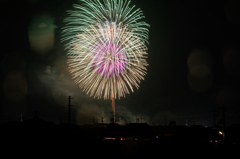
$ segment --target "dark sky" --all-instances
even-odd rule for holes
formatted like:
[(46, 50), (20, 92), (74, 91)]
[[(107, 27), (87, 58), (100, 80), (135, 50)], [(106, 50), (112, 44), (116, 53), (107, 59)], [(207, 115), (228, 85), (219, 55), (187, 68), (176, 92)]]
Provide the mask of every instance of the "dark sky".
[[(145, 21), (150, 24), (149, 35), (147, 75), (140, 85), (140, 89), (116, 101), (116, 121), (122, 124), (134, 122), (138, 117), (149, 124), (165, 124), (165, 118), (167, 123), (171, 120), (176, 121), (177, 125), (184, 125), (188, 119), (188, 125), (197, 124), (207, 126), (213, 125), (213, 110), (217, 109), (216, 122), (220, 120), (222, 113), (220, 108), (226, 107), (226, 121), (227, 125), (239, 123), (240, 107), (239, 95), (240, 83), (240, 47), (239, 43), (240, 31), (240, 3), (236, 0), (221, 0), (217, 1), (203, 0), (132, 0), (131, 5), (141, 8), (145, 16)], [(23, 119), (33, 118), (33, 112), (38, 111), (41, 118), (57, 123), (67, 122), (68, 104), (67, 98), (70, 94), (73, 98), (72, 103), (72, 122), (79, 124), (90, 123), (94, 120), (100, 122), (103, 116), (105, 122), (109, 122), (111, 107), (111, 100), (99, 100), (88, 96), (72, 81), (66, 63), (66, 56), (67, 52), (60, 41), (61, 37), (61, 29), (64, 25), (63, 19), (67, 17), (66, 10), (73, 9), (72, 4), (80, 3), (76, 0), (25, 0), (21, 1), (15, 0), (1, 0), (1, 7), (1, 53), (1, 93), (0, 124), (13, 120), (20, 121), (20, 114), (23, 113)]]

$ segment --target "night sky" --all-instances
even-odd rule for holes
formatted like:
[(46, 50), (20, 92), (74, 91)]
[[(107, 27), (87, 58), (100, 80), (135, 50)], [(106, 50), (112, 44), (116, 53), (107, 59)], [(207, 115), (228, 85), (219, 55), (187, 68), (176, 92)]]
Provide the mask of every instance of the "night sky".
[[(142, 122), (150, 124), (163, 125), (172, 120), (178, 125), (185, 125), (187, 119), (190, 126), (194, 124), (208, 126), (213, 126), (213, 110), (216, 109), (216, 124), (221, 118), (223, 105), (226, 110), (226, 124), (228, 125), (240, 123), (240, 91), (240, 39), (240, 2), (236, 0), (220, 0), (216, 1), (204, 0), (132, 0), (131, 5), (141, 8), (145, 16), (144, 22), (150, 23), (149, 34), (148, 57), (147, 61), (149, 65), (145, 80), (141, 82), (139, 91), (135, 88), (134, 92), (116, 101), (116, 121), (121, 124), (135, 122), (137, 118), (142, 118)], [(21, 112), (25, 120), (33, 117), (33, 112), (37, 111), (40, 118), (59, 124), (67, 122), (68, 108), (68, 96), (73, 97), (71, 111), (73, 124), (91, 124), (95, 122), (101, 122), (101, 117), (104, 117), (104, 122), (109, 123), (111, 115), (111, 100), (95, 99), (85, 94), (73, 81), (67, 67), (66, 58), (67, 51), (63, 49), (65, 44), (60, 42), (62, 27), (64, 26), (63, 19), (67, 17), (66, 10), (73, 9), (72, 4), (82, 4), (76, 0), (0, 0), (1, 8), (0, 12), (1, 18), (1, 96), (0, 123), (5, 123), (12, 120), (20, 121)]]

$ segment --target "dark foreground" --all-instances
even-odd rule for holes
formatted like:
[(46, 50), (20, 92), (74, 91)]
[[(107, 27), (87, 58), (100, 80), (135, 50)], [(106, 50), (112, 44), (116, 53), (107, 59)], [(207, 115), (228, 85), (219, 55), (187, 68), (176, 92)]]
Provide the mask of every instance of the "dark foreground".
[(59, 126), (52, 124), (39, 124), (11, 124), (1, 125), (1, 154), (7, 153), (8, 155), (25, 156), (32, 154), (39, 155), (52, 155), (56, 157), (64, 155), (68, 155), (69, 158), (86, 156), (83, 158), (96, 157), (114, 158), (123, 157), (131, 157), (129, 156), (138, 157), (145, 156), (159, 158), (167, 155), (168, 157), (175, 156), (189, 156), (196, 157), (200, 155), (206, 156), (220, 157), (225, 154), (231, 155), (236, 152), (240, 152), (239, 139), (228, 139), (222, 140), (220, 136), (209, 135), (207, 138), (206, 134), (198, 130), (198, 132), (194, 131), (183, 131), (177, 134), (165, 133), (161, 133), (154, 131), (145, 134), (137, 133), (130, 129), (125, 129), (125, 132), (121, 131), (117, 129), (118, 134), (114, 129), (106, 131), (106, 128), (97, 128), (89, 127), (84, 129), (77, 129), (70, 125), (66, 126)]

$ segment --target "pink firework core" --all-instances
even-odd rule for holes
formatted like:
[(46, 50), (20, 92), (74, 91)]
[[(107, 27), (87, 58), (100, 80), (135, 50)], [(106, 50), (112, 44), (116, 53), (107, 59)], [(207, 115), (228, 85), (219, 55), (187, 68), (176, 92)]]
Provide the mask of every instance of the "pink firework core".
[(121, 48), (121, 46), (113, 42), (107, 42), (105, 43), (100, 43), (94, 47), (93, 51), (92, 52), (93, 54), (91, 59), (92, 59), (94, 70), (95, 68), (100, 75), (105, 76), (110, 77), (108, 76), (114, 77), (112, 76), (119, 77), (126, 69), (128, 59), (129, 61), (127, 53)]

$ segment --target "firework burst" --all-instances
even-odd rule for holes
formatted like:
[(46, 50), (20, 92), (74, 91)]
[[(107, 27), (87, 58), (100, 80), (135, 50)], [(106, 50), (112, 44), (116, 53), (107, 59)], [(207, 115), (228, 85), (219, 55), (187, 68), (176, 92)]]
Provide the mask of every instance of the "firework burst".
[(88, 94), (97, 98), (103, 97), (104, 99), (111, 98), (111, 94), (113, 94), (114, 98), (125, 96), (126, 93), (130, 93), (129, 89), (133, 92), (133, 86), (139, 89), (139, 84), (141, 80), (144, 80), (143, 76), (145, 76), (147, 71), (146, 66), (148, 65), (146, 61), (147, 55), (146, 51), (147, 47), (148, 30), (147, 28), (149, 25), (144, 22), (140, 21), (143, 17), (141, 10), (137, 8), (134, 12), (134, 7), (129, 7), (130, 1), (116, 0), (103, 0), (103, 3), (96, 0), (83, 0), (84, 6), (74, 5), (75, 11), (68, 11), (70, 16), (64, 20), (68, 24), (63, 29), (63, 41), (68, 41), (66, 44), (66, 49), (68, 49), (68, 62), (70, 73), (71, 73), (76, 84)]

